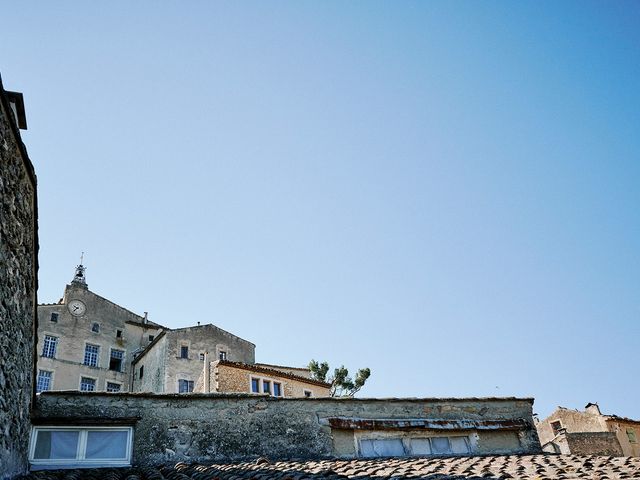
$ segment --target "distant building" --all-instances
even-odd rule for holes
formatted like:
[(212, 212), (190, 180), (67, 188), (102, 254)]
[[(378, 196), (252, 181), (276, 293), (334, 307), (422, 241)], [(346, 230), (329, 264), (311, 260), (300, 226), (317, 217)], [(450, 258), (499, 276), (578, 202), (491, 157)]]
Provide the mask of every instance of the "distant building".
[(148, 320), (146, 315), (140, 316), (90, 291), (86, 282), (84, 265), (78, 265), (72, 281), (65, 289), (63, 298), (56, 304), (38, 305), (38, 354), (36, 388), (38, 392), (52, 390), (69, 390), (115, 392), (126, 392), (130, 390), (131, 378), (131, 364), (137, 354), (153, 341), (166, 328)]
[(201, 393), (205, 392), (269, 394), (280, 397), (321, 397), (330, 395), (330, 384), (313, 380), (308, 369), (255, 363), (255, 344), (211, 324), (175, 329), (170, 329), (148, 320), (147, 314), (140, 316), (90, 291), (86, 281), (85, 268), (81, 263), (76, 269), (72, 282), (66, 286), (63, 297), (58, 303), (38, 305), (38, 354), (36, 388), (38, 392), (74, 390), (102, 392)]
[(545, 419), (536, 425), (543, 450), (547, 452), (569, 454), (621, 456), (640, 456), (640, 421), (613, 415), (606, 415), (602, 414), (597, 403), (588, 403), (583, 411), (574, 410), (560, 407)]

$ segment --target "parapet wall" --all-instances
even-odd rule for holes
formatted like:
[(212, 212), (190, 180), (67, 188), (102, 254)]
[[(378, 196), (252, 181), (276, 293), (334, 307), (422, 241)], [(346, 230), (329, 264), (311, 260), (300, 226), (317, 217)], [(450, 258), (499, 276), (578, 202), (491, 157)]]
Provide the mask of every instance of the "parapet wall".
[(81, 424), (89, 419), (101, 419), (106, 422), (137, 418), (134, 434), (134, 465), (150, 465), (173, 461), (230, 461), (264, 456), (273, 459), (302, 459), (355, 456), (354, 430), (396, 432), (401, 436), (411, 431), (445, 433), (467, 431), (478, 437), (474, 453), (539, 453), (540, 447), (532, 419), (532, 399), (355, 399), (315, 398), (283, 399), (264, 396), (229, 394), (154, 395), (150, 394), (113, 394), (70, 392), (47, 392), (39, 395), (35, 413), (35, 423)]

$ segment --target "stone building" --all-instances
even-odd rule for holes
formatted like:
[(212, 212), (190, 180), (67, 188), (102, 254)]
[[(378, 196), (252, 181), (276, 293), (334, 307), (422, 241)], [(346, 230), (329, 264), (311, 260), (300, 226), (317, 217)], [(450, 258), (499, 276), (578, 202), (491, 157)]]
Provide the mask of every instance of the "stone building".
[(549, 416), (536, 425), (541, 443), (544, 451), (555, 453), (570, 454), (622, 456), (640, 456), (640, 421), (613, 415), (602, 414), (597, 403), (588, 403), (583, 411), (574, 410), (560, 407)]
[(20, 129), (26, 129), (26, 119), (22, 94), (5, 90), (0, 77), (0, 322), (0, 479), (10, 478), (26, 471), (31, 407), (34, 398), (33, 391), (34, 340), (36, 332), (36, 311), (38, 238), (36, 180), (34, 169), (20, 135)]
[(137, 354), (154, 340), (165, 328), (148, 320), (146, 315), (140, 316), (90, 291), (86, 282), (84, 265), (78, 265), (72, 281), (65, 289), (63, 298), (58, 303), (38, 305), (38, 316), (37, 373), (36, 388), (38, 392), (50, 390), (67, 390), (125, 392), (130, 390), (131, 380), (131, 364)]
[(195, 391), (205, 393), (217, 392), (267, 394), (276, 397), (292, 398), (299, 397), (329, 397), (331, 384), (312, 379), (309, 369), (286, 367), (264, 364), (250, 364), (219, 359), (213, 362), (206, 362), (203, 375), (199, 380)]
[(196, 384), (203, 373), (205, 361), (211, 355), (221, 359), (237, 362), (255, 363), (255, 345), (212, 324), (176, 329), (166, 329), (133, 360), (133, 391), (161, 393), (186, 393), (193, 392)]

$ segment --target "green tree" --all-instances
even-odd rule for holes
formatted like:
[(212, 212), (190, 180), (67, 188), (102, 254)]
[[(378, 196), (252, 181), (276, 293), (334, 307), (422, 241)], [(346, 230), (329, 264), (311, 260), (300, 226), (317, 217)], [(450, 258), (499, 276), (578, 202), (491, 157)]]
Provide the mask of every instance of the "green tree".
[(313, 379), (331, 384), (330, 393), (332, 397), (341, 397), (345, 396), (352, 397), (364, 386), (371, 373), (369, 368), (363, 368), (358, 370), (353, 380), (349, 375), (348, 369), (344, 365), (338, 368), (335, 368), (333, 374), (329, 375), (329, 364), (325, 362), (320, 363), (312, 359), (308, 366)]

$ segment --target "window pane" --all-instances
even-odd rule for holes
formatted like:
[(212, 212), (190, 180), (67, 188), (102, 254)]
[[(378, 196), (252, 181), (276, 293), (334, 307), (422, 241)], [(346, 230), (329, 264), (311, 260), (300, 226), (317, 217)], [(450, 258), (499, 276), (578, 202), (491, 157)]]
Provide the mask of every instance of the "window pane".
[(468, 443), (466, 437), (450, 437), (450, 441), (451, 449), (452, 453), (459, 454), (464, 454), (469, 453), (469, 448)]
[(404, 456), (405, 454), (401, 439), (372, 439), (370, 440), (363, 440), (360, 442), (361, 454), (363, 457)]
[(432, 437), (431, 440), (432, 450), (434, 454), (440, 454), (451, 453), (451, 450), (449, 440), (447, 437)]
[(181, 358), (185, 358), (184, 359), (188, 358), (188, 346), (181, 346)]
[(255, 393), (259, 393), (259, 380), (254, 378), (251, 379), (252, 392)]
[(40, 370), (38, 375), (37, 382), (37, 392), (47, 391), (50, 390), (50, 385), (52, 376), (52, 372)]
[(278, 397), (282, 395), (281, 390), (281, 384), (279, 383), (274, 382), (273, 387), (274, 390), (273, 393), (274, 396)]
[(89, 431), (87, 435), (87, 444), (85, 457), (88, 459), (126, 459), (127, 455), (127, 448), (128, 432), (124, 431)]
[(85, 348), (84, 365), (93, 366), (97, 366), (98, 362), (99, 346), (95, 345), (87, 344)]
[(85, 377), (81, 377), (81, 381), (80, 390), (83, 391), (94, 391), (95, 389), (95, 379), (93, 379)]
[(113, 393), (118, 392), (120, 392), (121, 388), (121, 385), (116, 383), (108, 382), (107, 383), (107, 392)]
[(263, 392), (266, 393), (270, 393), (270, 381), (264, 380), (263, 381)]
[(428, 455), (432, 453), (429, 439), (425, 438), (415, 438), (411, 440), (411, 449), (413, 455)]
[(34, 455), (34, 459), (76, 459), (76, 454), (79, 435), (79, 431), (38, 431), (37, 435), (36, 444)]

